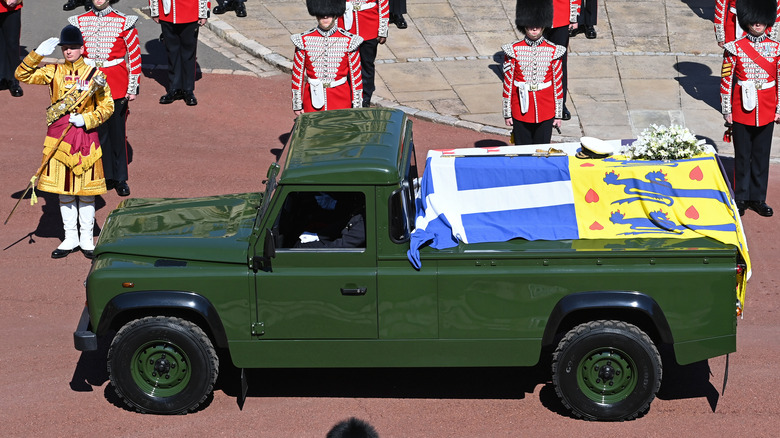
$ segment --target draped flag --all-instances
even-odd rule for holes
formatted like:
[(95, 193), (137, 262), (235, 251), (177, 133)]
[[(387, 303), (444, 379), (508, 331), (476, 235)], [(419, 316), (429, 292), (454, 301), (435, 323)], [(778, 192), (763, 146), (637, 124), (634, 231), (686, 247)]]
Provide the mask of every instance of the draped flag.
[[(438, 250), (453, 247), (460, 243), (499, 242), (513, 239), (542, 240), (641, 238), (670, 238), (687, 239), (705, 236), (737, 247), (750, 269), (747, 245), (738, 212), (714, 155), (706, 154), (684, 160), (666, 161), (627, 160), (617, 157), (595, 160), (582, 160), (567, 156), (542, 157), (478, 153), (467, 155), (431, 151), (427, 159), (416, 207), (416, 230), (411, 234), (409, 260), (418, 270), (421, 266), (419, 248), (426, 244)], [(743, 304), (746, 275), (738, 292), (738, 297)]]

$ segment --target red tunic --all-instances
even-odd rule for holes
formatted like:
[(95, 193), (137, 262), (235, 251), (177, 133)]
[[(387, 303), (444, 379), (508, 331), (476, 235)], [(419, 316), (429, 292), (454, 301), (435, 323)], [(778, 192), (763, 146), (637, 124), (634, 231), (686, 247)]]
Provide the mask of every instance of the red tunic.
[[(733, 41), (745, 35), (744, 31), (740, 27), (737, 21), (736, 8), (736, 0), (716, 0), (714, 16), (714, 26), (717, 43), (725, 43)], [(780, 29), (780, 3), (778, 3), (775, 25), (767, 29), (767, 33), (776, 40)]]
[[(776, 113), (780, 112), (777, 81), (780, 68), (778, 61), (780, 57), (780, 43), (766, 36), (756, 38), (748, 36), (724, 45), (725, 50), (721, 77), (721, 93), (722, 113), (726, 115), (731, 114), (733, 122), (751, 126), (763, 126), (773, 122)], [(743, 101), (743, 89), (749, 83), (757, 84), (757, 103), (754, 109), (747, 110)], [(750, 44), (770, 65), (771, 74), (750, 58), (749, 54), (745, 52), (743, 44)]]
[[(304, 33), (291, 35), (295, 48), (292, 82), (293, 110), (314, 111), (351, 108), (359, 108), (362, 104), (362, 86), (360, 57), (358, 48), (363, 39), (335, 26), (327, 32), (316, 27)], [(312, 104), (311, 80), (321, 81), (324, 86), (324, 106), (317, 108)]]
[[(505, 57), (503, 68), (504, 75), (503, 88), (502, 111), (504, 118), (512, 118), (529, 123), (539, 123), (554, 118), (561, 118), (563, 103), (562, 78), (562, 64), (561, 57), (565, 54), (566, 48), (551, 43), (543, 38), (536, 41), (526, 39), (502, 46)], [(520, 90), (527, 88), (528, 102), (527, 110), (523, 113), (521, 105), (521, 98), (525, 93)]]
[(339, 16), (337, 24), (340, 28), (344, 29), (353, 34), (359, 35), (364, 40), (370, 40), (379, 37), (388, 37), (389, 13), (389, 0), (351, 0), (346, 2), (347, 9), (344, 16)]
[[(151, 17), (159, 17), (159, 20), (176, 24), (187, 23), (192, 23), (202, 19), (208, 18), (210, 6), (209, 0), (168, 0), (153, 0), (149, 0), (150, 10)], [(166, 4), (171, 5), (166, 8)]]
[(127, 16), (115, 10), (109, 6), (102, 11), (92, 10), (83, 14), (69, 18), (69, 22), (81, 30), (85, 40), (84, 58), (88, 64), (98, 66), (105, 75), (114, 98), (119, 99), (123, 98), (128, 94), (137, 94), (141, 70), (141, 53), (138, 35), (135, 25), (138, 17), (133, 15)]
[(0, 13), (10, 12), (15, 11), (21, 9), (23, 5), (22, 2), (13, 7), (8, 7), (5, 3), (4, 1), (0, 1)]
[(575, 23), (580, 12), (582, 0), (553, 0), (553, 21), (552, 26), (553, 28), (567, 26), (571, 23)]

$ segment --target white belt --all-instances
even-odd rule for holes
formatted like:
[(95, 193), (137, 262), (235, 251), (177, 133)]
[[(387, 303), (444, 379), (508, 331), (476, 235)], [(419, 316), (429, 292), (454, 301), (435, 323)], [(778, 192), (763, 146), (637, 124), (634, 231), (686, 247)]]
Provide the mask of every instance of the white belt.
[(538, 84), (529, 84), (526, 82), (521, 82), (515, 81), (514, 84), (518, 89), (520, 97), (520, 101), (521, 113), (523, 114), (527, 113), (528, 109), (529, 99), (528, 93), (531, 91), (536, 92), (547, 88), (552, 85), (552, 81), (545, 82)]
[(344, 29), (348, 31), (352, 29), (353, 24), (354, 16), (353, 12), (357, 13), (357, 12), (375, 7), (378, 4), (375, 2), (371, 2), (360, 5), (355, 5), (351, 2), (346, 2), (346, 9), (343, 17), (344, 19)]
[(736, 83), (741, 86), (742, 107), (745, 111), (750, 112), (754, 110), (757, 104), (757, 91), (770, 88), (775, 86), (776, 82), (772, 81), (760, 83), (756, 83), (755, 81), (741, 81), (741, 80)]
[(347, 80), (346, 76), (331, 82), (324, 82), (319, 79), (315, 79), (307, 77), (307, 80), (309, 84), (311, 97), (312, 106), (316, 109), (321, 109), (325, 103), (325, 94), (324, 90), (327, 88), (333, 88), (345, 84)]
[(121, 64), (125, 62), (125, 58), (119, 58), (109, 61), (103, 62), (88, 58), (83, 58), (84, 63), (92, 67), (105, 68)]

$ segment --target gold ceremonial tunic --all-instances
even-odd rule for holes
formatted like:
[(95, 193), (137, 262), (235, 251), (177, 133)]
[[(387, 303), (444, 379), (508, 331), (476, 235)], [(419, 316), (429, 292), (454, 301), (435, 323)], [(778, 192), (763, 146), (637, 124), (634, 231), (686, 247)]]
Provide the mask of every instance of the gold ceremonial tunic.
[[(109, 86), (97, 87), (94, 94), (85, 99), (80, 114), (84, 117), (85, 127), (71, 126), (67, 134), (60, 143), (56, 151), (41, 175), (37, 185), (38, 190), (59, 194), (85, 196), (104, 194), (106, 189), (101, 158), (102, 154), (95, 129), (110, 117), (114, 110), (114, 105)], [(62, 64), (50, 64), (38, 67), (43, 57), (32, 51), (23, 61), (16, 70), (15, 75), (18, 80), (30, 84), (49, 85), (51, 102), (55, 103), (76, 86), (79, 91), (89, 88), (89, 78), (94, 69), (83, 62), (83, 58)], [(68, 125), (69, 113), (51, 124), (44, 143), (43, 157), (45, 158), (57, 144), (61, 134)]]

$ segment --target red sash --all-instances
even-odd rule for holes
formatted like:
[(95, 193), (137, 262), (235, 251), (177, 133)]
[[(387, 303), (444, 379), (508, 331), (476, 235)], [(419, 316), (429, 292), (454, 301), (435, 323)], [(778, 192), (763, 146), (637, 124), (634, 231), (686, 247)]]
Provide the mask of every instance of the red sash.
[[(79, 157), (78, 163), (81, 164), (81, 157), (85, 157), (89, 156), (91, 147), (94, 143), (96, 150), (100, 147), (97, 130), (95, 129), (87, 131), (82, 127), (78, 127), (72, 126), (63, 139), (63, 143), (70, 145), (69, 155)], [(69, 123), (69, 116), (64, 116), (57, 120), (48, 128), (47, 136), (57, 140)]]
[(743, 38), (735, 42), (735, 45), (739, 48), (762, 69), (767, 73), (772, 80), (776, 79), (777, 75), (777, 65), (772, 63), (758, 53), (747, 38)]

